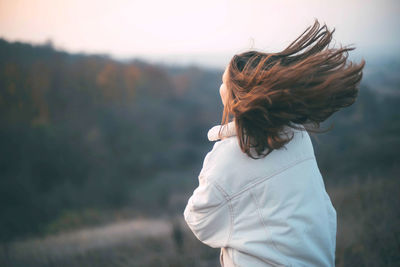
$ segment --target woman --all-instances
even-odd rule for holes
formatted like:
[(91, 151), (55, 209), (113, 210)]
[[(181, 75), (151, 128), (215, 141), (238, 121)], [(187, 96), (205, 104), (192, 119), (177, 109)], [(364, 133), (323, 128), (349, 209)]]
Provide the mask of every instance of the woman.
[(224, 108), (221, 124), (210, 129), (208, 135), (209, 141), (217, 141), (212, 149), (206, 156), (199, 177), (199, 185), (189, 199), (184, 212), (184, 218), (196, 237), (204, 243), (215, 248), (221, 248), (220, 260), (221, 266), (335, 266), (336, 228), (336, 212), (325, 189), (324, 183), (316, 161), (311, 141), (307, 131), (317, 132), (320, 124), (335, 112), (354, 103), (358, 93), (358, 85), (362, 77), (362, 70), (365, 64), (364, 60), (359, 64), (347, 63), (348, 52), (355, 48), (328, 48), (333, 32), (322, 26), (315, 20), (314, 26), (308, 28), (281, 53), (266, 53), (251, 51), (234, 56), (224, 71), (220, 93)]

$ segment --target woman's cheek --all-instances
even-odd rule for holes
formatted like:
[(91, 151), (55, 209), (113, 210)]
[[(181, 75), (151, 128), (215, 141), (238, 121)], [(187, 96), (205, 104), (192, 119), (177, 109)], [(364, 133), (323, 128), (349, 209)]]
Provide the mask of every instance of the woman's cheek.
[(221, 84), (220, 89), (220, 94), (223, 105), (225, 105), (227, 95), (226, 88), (225, 84)]

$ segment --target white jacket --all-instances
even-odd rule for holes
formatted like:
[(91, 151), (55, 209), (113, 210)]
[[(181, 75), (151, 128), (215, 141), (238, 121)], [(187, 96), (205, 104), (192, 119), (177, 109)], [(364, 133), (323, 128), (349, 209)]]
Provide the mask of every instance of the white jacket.
[(188, 201), (183, 214), (186, 222), (196, 237), (205, 244), (215, 248), (221, 248), (220, 257), (221, 266), (259, 267), (264, 266), (334, 266), (336, 238), (336, 212), (325, 189), (324, 183), (316, 161), (312, 144), (308, 132), (285, 128), (286, 133), (294, 132), (294, 138), (283, 148), (272, 152), (263, 159), (252, 159), (241, 151), (235, 132), (234, 122), (230, 122), (223, 133), (223, 139), (217, 142), (219, 126), (213, 127), (208, 133), (209, 141), (217, 141), (210, 152), (206, 155), (199, 177), (199, 184)]

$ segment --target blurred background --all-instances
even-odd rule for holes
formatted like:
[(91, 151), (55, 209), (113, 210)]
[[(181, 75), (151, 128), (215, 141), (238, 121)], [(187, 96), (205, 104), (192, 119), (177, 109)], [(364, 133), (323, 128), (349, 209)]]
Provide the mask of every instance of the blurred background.
[(283, 49), (317, 19), (331, 29), (335, 28), (333, 46), (352, 45), (357, 49), (350, 52), (350, 59), (358, 63), (362, 57), (367, 61), (358, 99), (354, 105), (335, 114), (321, 126), (326, 128), (333, 124), (334, 128), (326, 134), (311, 134), (317, 160), (329, 194), (338, 214), (336, 266), (400, 266), (400, 182), (399, 178), (400, 106), (400, 2), (395, 0), (281, 1), (182, 1), (132, 1), (122, 0), (106, 1), (0, 0), (0, 266), (219, 266), (219, 250), (207, 247), (195, 238), (183, 221), (183, 211), (188, 199), (198, 184), (197, 178), (204, 157), (214, 144), (207, 139), (208, 128), (220, 123), (222, 112), (219, 90), (223, 70), (233, 55), (250, 49), (277, 52)]

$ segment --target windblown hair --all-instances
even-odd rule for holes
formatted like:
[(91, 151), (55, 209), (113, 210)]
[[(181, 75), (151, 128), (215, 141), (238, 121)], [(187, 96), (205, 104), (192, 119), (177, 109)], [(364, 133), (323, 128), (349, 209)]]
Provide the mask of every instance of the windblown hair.
[(285, 126), (300, 130), (305, 130), (319, 133), (320, 123), (324, 121), (335, 112), (354, 103), (358, 94), (358, 86), (362, 76), (362, 70), (365, 64), (364, 58), (358, 65), (351, 62), (347, 65), (348, 51), (355, 49), (354, 47), (328, 48), (335, 30), (329, 31), (326, 25), (321, 27), (317, 19), (315, 19), (314, 25), (309, 27), (283, 51), (275, 53), (266, 53), (255, 51), (249, 51), (234, 56), (228, 65), (226, 86), (228, 90), (228, 100), (225, 105), (221, 124), (225, 126), (233, 115), (241, 150), (254, 159), (266, 156), (275, 149), (279, 149), (292, 140), (293, 136), (283, 135), (282, 131)]

